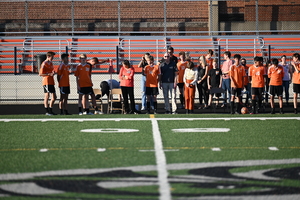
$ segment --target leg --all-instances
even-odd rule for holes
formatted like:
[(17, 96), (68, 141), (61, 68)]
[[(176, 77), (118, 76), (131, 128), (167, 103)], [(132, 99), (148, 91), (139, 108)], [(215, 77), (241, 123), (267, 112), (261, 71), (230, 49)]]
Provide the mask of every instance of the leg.
[(171, 97), (172, 105), (172, 111), (174, 114), (177, 110), (176, 99), (176, 89), (174, 89), (174, 83), (170, 83), (169, 85), (169, 89)]
[(135, 112), (135, 105), (134, 92), (134, 88), (133, 87), (129, 87), (128, 90), (129, 98), (130, 98), (131, 112)]
[(144, 110), (146, 107), (146, 98), (147, 96), (145, 92), (146, 90), (145, 81), (146, 83), (146, 76), (144, 76), (142, 75), (141, 83), (142, 95), (142, 109), (140, 110)]
[(293, 100), (294, 105), (294, 109), (297, 109), (297, 101), (298, 93), (294, 93)]
[(202, 84), (200, 83), (201, 84), (197, 84), (197, 88), (199, 96), (199, 101), (200, 107), (198, 108), (200, 108), (203, 102), (202, 101), (202, 95), (203, 97), (202, 90)]
[(47, 108), (49, 107), (48, 101), (49, 97), (49, 93), (44, 93), (44, 107)]
[(127, 87), (121, 87), (123, 99), (124, 101), (125, 112), (129, 112), (129, 108), (128, 97), (128, 92)]
[(168, 84), (169, 83), (162, 83), (163, 92), (165, 107), (166, 111), (170, 111), (170, 107), (169, 96), (168, 91), (169, 93)]

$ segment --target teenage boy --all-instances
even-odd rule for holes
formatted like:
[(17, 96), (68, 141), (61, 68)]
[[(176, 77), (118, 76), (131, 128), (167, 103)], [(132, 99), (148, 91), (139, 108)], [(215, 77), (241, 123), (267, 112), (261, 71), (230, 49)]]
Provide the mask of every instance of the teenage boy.
[(234, 62), (235, 64), (231, 66), (229, 72), (231, 83), (231, 114), (234, 114), (234, 103), (236, 96), (238, 99), (238, 103), (236, 103), (236, 113), (240, 114), (241, 113), (242, 97), (242, 93), (241, 93), (244, 86), (243, 79), (244, 81), (245, 71), (244, 66), (240, 64), (241, 55), (237, 54), (235, 54), (234, 57)]
[(206, 62), (208, 66), (208, 71), (213, 68), (213, 61), (214, 59), (212, 57), (214, 53), (214, 51), (210, 49), (207, 51), (207, 54), (205, 58), (206, 60)]
[(183, 79), (185, 70), (187, 67), (188, 62), (186, 60), (186, 56), (184, 51), (181, 51), (179, 54), (180, 60), (177, 64), (178, 74), (178, 82), (177, 84), (179, 91), (180, 100), (181, 106), (177, 108), (182, 109), (184, 108), (184, 81)]
[[(233, 63), (234, 62), (230, 59), (231, 55), (231, 52), (229, 51), (225, 51), (223, 55), (223, 56), (225, 60), (223, 63), (221, 67), (222, 73), (222, 87), (225, 91), (225, 96), (223, 97), (224, 101), (223, 105), (221, 106), (224, 107), (227, 103), (227, 97), (229, 102), (231, 97), (230, 79), (231, 81), (229, 73), (230, 67)], [(229, 95), (227, 96), (227, 91)]]
[(144, 68), (148, 65), (148, 61), (150, 56), (150, 53), (145, 53), (143, 57), (142, 58), (142, 59), (138, 65), (138, 68), (142, 68), (142, 76), (141, 81), (142, 97), (142, 106), (141, 110), (146, 110), (147, 103), (145, 102), (147, 102), (146, 87), (145, 85), (146, 81), (146, 77), (144, 73)]
[(158, 65), (154, 65), (154, 60), (153, 56), (149, 56), (148, 63), (148, 64), (144, 69), (144, 73), (146, 77), (146, 86), (147, 104), (147, 110), (146, 114), (150, 114), (150, 100), (153, 99), (154, 110), (154, 114), (157, 114), (157, 98), (156, 98), (159, 93), (158, 90), (158, 83), (160, 80), (160, 69)]
[(299, 62), (300, 55), (298, 53), (294, 53), (292, 57), (293, 61), (291, 63), (292, 67), (291, 67), (290, 71), (292, 74), (293, 89), (294, 95), (293, 99), (294, 107), (294, 113), (296, 114), (298, 113), (297, 108), (297, 99), (298, 95), (300, 92), (300, 60)]
[[(43, 77), (42, 84), (43, 84), (44, 92), (44, 106), (46, 111), (46, 115), (56, 115), (52, 110), (54, 103), (57, 97), (54, 85), (55, 85), (54, 79), (53, 77), (55, 73), (54, 67), (52, 61), (55, 54), (54, 52), (50, 51), (46, 53), (46, 59), (41, 65), (40, 72), (39, 70), (39, 75)], [(50, 103), (49, 105), (48, 102), (50, 94), (51, 94), (51, 98)]]
[(59, 66), (57, 73), (57, 80), (59, 84), (60, 92), (60, 99), (59, 104), (60, 114), (63, 115), (70, 115), (67, 108), (68, 104), (68, 97), (70, 93), (70, 80), (69, 82), (70, 67), (68, 59), (68, 54), (64, 53), (61, 56), (61, 63)]
[[(263, 65), (263, 58), (261, 57), (256, 56), (254, 59), (254, 65), (249, 67), (249, 81), (251, 84), (252, 110), (250, 114), (255, 114), (260, 111), (265, 84), (266, 69)], [(258, 101), (258, 110), (256, 110), (256, 107)]]
[(86, 54), (82, 54), (79, 56), (80, 62), (81, 63), (77, 66), (75, 71), (74, 74), (76, 77), (77, 86), (79, 93), (79, 95), (82, 95), (82, 99), (81, 103), (84, 110), (83, 114), (90, 115), (92, 115), (89, 110), (89, 106), (86, 102), (88, 101), (89, 95), (93, 94), (93, 90), (92, 88), (93, 84), (91, 78), (91, 68), (90, 64), (87, 63), (87, 58)]
[[(209, 70), (208, 72), (208, 76), (207, 80), (208, 88), (209, 92), (212, 88), (221, 88), (222, 86), (222, 74), (221, 69), (218, 68), (218, 60), (219, 59), (215, 58), (212, 63), (213, 69)], [(214, 94), (210, 94), (209, 96), (208, 107), (209, 109), (211, 107), (212, 99)], [(216, 93), (216, 98), (219, 98), (221, 95), (221, 93)], [(219, 104), (215, 105), (218, 106), (218, 105)]]
[(271, 114), (275, 114), (274, 97), (276, 94), (278, 97), (280, 110), (280, 114), (283, 114), (283, 107), (282, 109), (283, 101), (282, 97), (283, 91), (283, 89), (282, 84), (284, 75), (284, 71), (283, 67), (278, 65), (279, 63), (278, 59), (273, 59), (271, 63), (272, 64), (268, 71), (268, 76), (270, 79), (270, 102), (272, 110), (271, 109)]

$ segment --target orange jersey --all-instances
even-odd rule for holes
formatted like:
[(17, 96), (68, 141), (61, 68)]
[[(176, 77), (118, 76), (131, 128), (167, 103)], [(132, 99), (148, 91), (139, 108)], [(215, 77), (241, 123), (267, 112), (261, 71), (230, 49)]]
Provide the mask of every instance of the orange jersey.
[[(53, 72), (54, 72), (54, 67), (52, 62), (51, 61), (47, 61), (45, 60), (42, 64), (39, 72), (40, 76), (42, 74), (49, 74)], [(45, 85), (55, 85), (54, 79), (53, 76), (47, 75), (45, 76), (43, 76), (42, 84)]]
[(276, 66), (271, 66), (268, 71), (268, 76), (270, 79), (270, 83), (268, 84), (274, 86), (278, 86), (282, 85), (283, 81), (284, 74), (284, 70), (282, 66), (274, 67)]
[(75, 72), (74, 73), (75, 76), (78, 77), (78, 82), (80, 87), (92, 87), (93, 85), (91, 79), (91, 74), (90, 65), (87, 63), (83, 65), (81, 64), (79, 64), (76, 68)]
[(249, 68), (247, 65), (245, 66), (244, 67), (246, 75), (245, 75), (243, 80), (244, 82), (245, 87), (249, 82), (248, 76), (249, 72)]
[(64, 63), (61, 63), (58, 68), (57, 75), (60, 76), (59, 85), (59, 87), (69, 87), (70, 85), (69, 77), (70, 71), (69, 73), (70, 67), (70, 65), (69, 64), (65, 65)]
[(251, 87), (254, 88), (263, 88), (265, 86), (264, 75), (266, 75), (266, 70), (264, 66), (259, 66), (257, 67), (254, 65), (250, 67), (248, 72), (252, 79)]
[(212, 66), (213, 62), (214, 59), (213, 58), (208, 58), (210, 59), (206, 59), (207, 65), (208, 67), (208, 71), (213, 68), (213, 64)]
[(178, 72), (178, 83), (183, 83), (183, 80), (184, 72), (187, 67), (187, 63), (188, 63), (187, 61), (183, 62), (179, 61), (177, 64)]
[(158, 65), (152, 65), (154, 66), (147, 65), (144, 69), (144, 73), (146, 76), (146, 87), (158, 87), (158, 75), (160, 75), (160, 71)]
[(231, 87), (242, 88), (244, 87), (243, 80), (244, 76), (246, 75), (245, 72), (244, 66), (240, 65), (239, 66), (233, 65), (230, 68), (229, 73), (231, 80)]
[(295, 67), (296, 65), (298, 72), (299, 70), (299, 73), (295, 70), (293, 73), (292, 79), (294, 84), (300, 84), (300, 63), (298, 62), (299, 63), (295, 63)]

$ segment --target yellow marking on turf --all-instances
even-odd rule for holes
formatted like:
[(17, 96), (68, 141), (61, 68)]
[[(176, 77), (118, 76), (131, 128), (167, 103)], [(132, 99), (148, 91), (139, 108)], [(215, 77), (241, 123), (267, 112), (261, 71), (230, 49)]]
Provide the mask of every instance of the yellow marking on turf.
[(150, 114), (150, 118), (155, 118), (155, 115), (154, 114)]

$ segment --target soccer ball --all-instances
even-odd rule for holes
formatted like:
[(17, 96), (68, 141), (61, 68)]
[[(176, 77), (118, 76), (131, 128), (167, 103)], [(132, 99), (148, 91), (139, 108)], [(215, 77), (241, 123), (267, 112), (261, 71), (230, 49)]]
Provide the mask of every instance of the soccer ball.
[(248, 108), (246, 107), (242, 107), (241, 110), (241, 114), (248, 114), (249, 112)]

